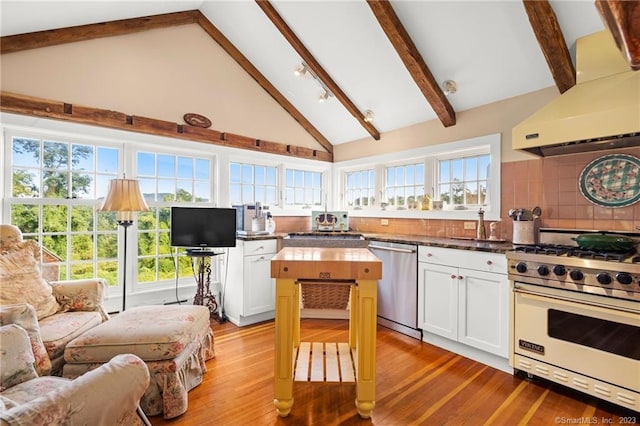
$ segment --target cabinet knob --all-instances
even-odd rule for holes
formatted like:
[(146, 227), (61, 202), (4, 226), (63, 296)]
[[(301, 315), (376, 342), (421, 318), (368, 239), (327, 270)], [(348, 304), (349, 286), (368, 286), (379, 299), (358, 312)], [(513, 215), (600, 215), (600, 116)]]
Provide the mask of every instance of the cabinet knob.
[(455, 274), (451, 274), (451, 279), (455, 279), (456, 277), (456, 275)]
[(427, 253), (426, 256), (428, 257), (432, 257), (433, 256), (432, 253)]
[(490, 260), (487, 260), (486, 264), (488, 265), (492, 265), (494, 263)]
[(463, 280), (465, 278), (461, 275), (460, 274), (457, 278), (460, 280)]

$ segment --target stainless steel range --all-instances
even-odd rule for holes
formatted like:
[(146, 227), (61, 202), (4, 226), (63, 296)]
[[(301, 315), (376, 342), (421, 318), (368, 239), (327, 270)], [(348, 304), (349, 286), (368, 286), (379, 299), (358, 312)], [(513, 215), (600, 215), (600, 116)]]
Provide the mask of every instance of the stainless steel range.
[[(510, 363), (515, 370), (550, 380), (636, 411), (640, 411), (640, 257), (635, 248), (625, 252), (601, 252), (579, 249), (566, 233), (554, 231), (542, 231), (541, 237), (542, 244), (531, 246), (517, 246), (515, 250), (507, 253), (509, 276), (512, 286), (511, 309), (512, 319)], [(640, 234), (627, 234), (639, 242)]]

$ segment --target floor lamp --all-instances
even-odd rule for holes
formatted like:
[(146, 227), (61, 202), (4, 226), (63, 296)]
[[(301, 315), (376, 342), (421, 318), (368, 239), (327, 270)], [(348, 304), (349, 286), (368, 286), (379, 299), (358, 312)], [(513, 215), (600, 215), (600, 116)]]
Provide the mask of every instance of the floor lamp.
[(113, 211), (118, 212), (117, 223), (124, 228), (124, 248), (123, 271), (123, 290), (122, 311), (126, 310), (126, 276), (127, 270), (126, 266), (127, 256), (127, 228), (133, 224), (133, 212), (149, 211), (149, 208), (141, 193), (138, 180), (122, 178), (124, 179), (111, 179), (108, 192), (101, 207), (97, 210), (102, 211)]

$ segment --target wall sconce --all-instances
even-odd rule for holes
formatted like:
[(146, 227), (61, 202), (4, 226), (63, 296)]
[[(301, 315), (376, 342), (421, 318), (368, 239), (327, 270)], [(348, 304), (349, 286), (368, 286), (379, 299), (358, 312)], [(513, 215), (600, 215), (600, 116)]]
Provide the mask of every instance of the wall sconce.
[(375, 116), (374, 112), (371, 110), (366, 110), (364, 114), (364, 121), (368, 123), (372, 122), (374, 120)]
[(442, 83), (443, 90), (446, 96), (452, 95), (453, 94), (457, 92), (457, 84), (455, 81), (451, 80), (447, 80)]

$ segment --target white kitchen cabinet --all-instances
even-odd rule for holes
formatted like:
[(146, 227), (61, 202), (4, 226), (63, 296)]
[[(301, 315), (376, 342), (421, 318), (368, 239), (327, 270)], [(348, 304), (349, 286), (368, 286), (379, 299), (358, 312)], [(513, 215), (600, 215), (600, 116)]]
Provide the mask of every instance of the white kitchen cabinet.
[(420, 246), (419, 251), (418, 304), (419, 326), (425, 331), (504, 358), (508, 357), (508, 323), (509, 307), (508, 300), (509, 290), (506, 260), (504, 254)]
[(263, 239), (247, 241), (238, 240), (235, 248), (230, 249), (229, 256), (229, 268), (225, 287), (224, 302), (225, 314), (231, 322), (239, 326), (243, 326), (266, 320), (273, 319), (275, 315), (275, 280), (271, 278), (270, 268), (271, 260), (277, 252), (277, 239)]

